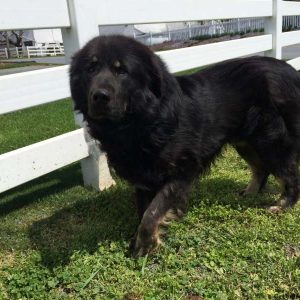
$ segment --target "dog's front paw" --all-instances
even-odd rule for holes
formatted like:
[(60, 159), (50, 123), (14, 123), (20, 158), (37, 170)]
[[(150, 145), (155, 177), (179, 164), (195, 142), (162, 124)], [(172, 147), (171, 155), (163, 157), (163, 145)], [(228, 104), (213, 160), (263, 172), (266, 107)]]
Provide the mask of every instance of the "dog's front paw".
[(281, 213), (282, 212), (290, 207), (289, 202), (287, 199), (283, 198), (278, 201), (277, 205), (273, 206), (271, 206), (266, 210), (269, 212), (275, 214)]
[(137, 257), (145, 256), (145, 255), (150, 253), (156, 250), (161, 244), (161, 243), (158, 232), (154, 232), (149, 235), (149, 234), (144, 231), (140, 229), (138, 231), (130, 241), (129, 245), (129, 249), (134, 256)]
[(276, 206), (271, 206), (267, 208), (267, 211), (270, 213), (274, 214), (278, 214), (282, 212), (283, 212), (283, 208), (279, 205), (274, 205)]

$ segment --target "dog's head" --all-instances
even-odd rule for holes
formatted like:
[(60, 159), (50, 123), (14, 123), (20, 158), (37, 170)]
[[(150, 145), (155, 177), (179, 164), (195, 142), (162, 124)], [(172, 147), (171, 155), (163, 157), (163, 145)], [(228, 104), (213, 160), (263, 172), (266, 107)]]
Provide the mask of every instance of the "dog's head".
[(158, 105), (159, 100), (163, 92), (163, 73), (167, 72), (165, 67), (161, 60), (147, 47), (130, 38), (122, 36), (104, 36), (94, 38), (75, 54), (72, 61), (70, 71), (71, 94), (75, 104), (75, 110), (82, 112), (87, 119), (101, 120), (102, 119), (120, 119), (129, 114), (139, 113), (143, 109)]

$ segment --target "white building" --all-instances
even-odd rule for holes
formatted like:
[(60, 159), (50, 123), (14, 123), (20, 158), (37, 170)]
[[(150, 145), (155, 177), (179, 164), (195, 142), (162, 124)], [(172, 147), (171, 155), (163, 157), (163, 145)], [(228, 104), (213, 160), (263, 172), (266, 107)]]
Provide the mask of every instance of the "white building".
[(41, 29), (37, 30), (26, 30), (24, 33), (24, 43), (28, 43), (32, 42), (32, 45), (41, 46), (39, 45), (51, 44), (56, 43), (54, 44), (59, 44), (63, 43), (62, 35), (60, 29)]

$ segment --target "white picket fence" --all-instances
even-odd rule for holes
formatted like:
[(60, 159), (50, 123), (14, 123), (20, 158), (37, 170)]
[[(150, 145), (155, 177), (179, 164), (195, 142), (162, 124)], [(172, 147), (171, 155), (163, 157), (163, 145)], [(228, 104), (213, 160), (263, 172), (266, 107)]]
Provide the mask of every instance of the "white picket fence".
[(9, 53), (11, 57), (18, 57), (16, 58), (23, 57), (25, 54), (26, 50), (20, 47), (14, 47), (12, 48), (1, 48), (0, 51), (0, 58), (4, 58), (9, 59)]
[(51, 56), (64, 55), (64, 46), (62, 46), (58, 44), (53, 44), (55, 45), (39, 46), (27, 46), (26, 49), (26, 53), (28, 58), (35, 56), (43, 57), (44, 56)]
[[(0, 58), (25, 58), (25, 57), (29, 58), (34, 57), (55, 56), (60, 55), (64, 55), (64, 46), (57, 44), (50, 45), (44, 46), (27, 46), (23, 48), (22, 47), (6, 48), (0, 49)], [(10, 53), (10, 55), (8, 55), (8, 50)]]
[(254, 32), (259, 31), (263, 31), (264, 27), (264, 18), (246, 18), (242, 19), (234, 19), (221, 22), (219, 20), (218, 22), (214, 21), (210, 24), (200, 25), (192, 25), (188, 24), (188, 26), (184, 28), (156, 33), (151, 32), (134, 37), (139, 41), (147, 45), (159, 44), (165, 41), (185, 41), (194, 39), (198, 39), (202, 37), (206, 38), (211, 37), (215, 37), (228, 34), (236, 34), (244, 32), (244, 33), (252, 31)]
[(8, 53), (7, 48), (4, 48), (0, 49), (0, 58), (8, 58)]
[[(99, 34), (98, 25), (136, 24), (166, 22), (259, 17), (265, 17), (266, 29), (264, 35), (246, 38), (161, 52), (157, 54), (167, 63), (171, 72), (176, 72), (207, 65), (229, 59), (262, 52), (269, 56), (273, 56), (280, 59), (283, 46), (300, 43), (300, 30), (282, 33), (282, 16), (300, 15), (300, 3), (278, 0), (189, 0), (185, 1), (177, 0), (154, 0), (150, 1), (140, 0), (123, 1), (119, 0), (31, 0), (30, 4), (22, 0), (0, 0), (0, 30), (21, 29), (62, 28), (66, 56), (68, 57), (87, 42), (91, 38)], [(16, 150), (0, 155), (0, 193), (7, 190), (76, 161), (81, 160), (84, 180), (85, 184), (100, 189), (111, 185), (113, 181), (110, 177), (105, 158), (99, 151), (97, 145), (86, 134), (84, 129), (80, 129)], [(0, 114), (3, 114), (69, 97), (70, 93), (68, 81), (68, 66), (60, 66), (52, 68), (4, 76), (0, 76)], [(288, 62), (296, 69), (300, 70), (300, 56)]]

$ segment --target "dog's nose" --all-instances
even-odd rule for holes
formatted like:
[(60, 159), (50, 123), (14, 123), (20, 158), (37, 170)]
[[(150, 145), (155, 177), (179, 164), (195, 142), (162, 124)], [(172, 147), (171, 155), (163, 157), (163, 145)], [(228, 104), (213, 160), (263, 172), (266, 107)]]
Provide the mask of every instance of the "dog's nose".
[(105, 103), (110, 101), (110, 94), (108, 90), (106, 89), (100, 89), (96, 90), (93, 94), (92, 98), (95, 103)]

